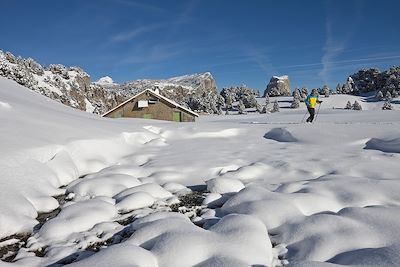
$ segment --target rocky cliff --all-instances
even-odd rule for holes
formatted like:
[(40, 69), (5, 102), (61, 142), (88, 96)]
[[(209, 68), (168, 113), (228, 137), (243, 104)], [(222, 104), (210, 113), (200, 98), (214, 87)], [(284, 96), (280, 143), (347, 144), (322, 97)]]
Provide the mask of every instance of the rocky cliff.
[(158, 89), (161, 95), (171, 99), (178, 103), (195, 111), (209, 113), (218, 113), (217, 104), (218, 97), (216, 83), (211, 73), (207, 72), (206, 73), (187, 75), (172, 78), (168, 79), (156, 80), (143, 79), (125, 83), (121, 85), (111, 87), (110, 90), (116, 92), (125, 98), (128, 98), (146, 89)]
[(278, 96), (290, 96), (291, 94), (289, 77), (286, 75), (282, 76), (273, 76), (267, 86), (264, 92), (264, 98), (268, 93), (268, 96), (273, 96), (271, 97)]
[(101, 86), (92, 83), (88, 74), (78, 67), (68, 67), (58, 64), (52, 64), (47, 67), (42, 66), (31, 58), (25, 59), (20, 57), (16, 57), (12, 54), (8, 52), (2, 52), (0, 49), (0, 76), (14, 80), (20, 84), (32, 90), (71, 107), (90, 112), (100, 114), (106, 111), (111, 107), (117, 104), (118, 100), (111, 94)]
[(91, 82), (90, 76), (80, 68), (76, 67), (68, 67), (58, 64), (54, 64), (44, 67), (30, 58), (25, 59), (0, 50), (0, 76), (11, 79), (28, 88), (39, 93), (64, 104), (81, 110), (98, 114), (104, 113), (113, 107), (121, 103), (130, 97), (148, 88), (153, 89), (159, 88), (161, 94), (171, 99), (180, 104), (200, 112), (211, 113), (218, 113), (217, 104), (218, 98), (215, 80), (209, 72), (200, 74), (187, 75), (164, 80), (137, 80), (120, 85), (114, 82), (111, 77), (106, 76), (95, 82)]

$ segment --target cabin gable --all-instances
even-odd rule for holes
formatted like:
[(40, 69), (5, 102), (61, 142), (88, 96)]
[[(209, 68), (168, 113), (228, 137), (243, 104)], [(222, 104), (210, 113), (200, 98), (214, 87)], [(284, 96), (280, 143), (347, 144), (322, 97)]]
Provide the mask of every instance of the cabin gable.
[(157, 96), (149, 91), (146, 91), (142, 93), (127, 101), (123, 104), (107, 113), (103, 116), (111, 118), (118, 118), (125, 117), (138, 118), (153, 119), (173, 121), (188, 122), (192, 122), (196, 120), (194, 115), (164, 99)]

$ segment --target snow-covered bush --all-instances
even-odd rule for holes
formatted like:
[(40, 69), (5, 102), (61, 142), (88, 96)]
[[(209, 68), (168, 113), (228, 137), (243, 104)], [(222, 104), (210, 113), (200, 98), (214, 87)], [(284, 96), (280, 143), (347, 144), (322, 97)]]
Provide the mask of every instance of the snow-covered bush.
[(261, 113), (263, 114), (267, 113), (267, 107), (265, 106), (263, 106)]
[(345, 107), (345, 109), (352, 109), (352, 105), (350, 101), (348, 101)]
[(385, 100), (387, 101), (391, 101), (392, 100), (392, 96), (390, 92), (391, 91), (387, 91), (385, 95)]
[(261, 104), (257, 103), (256, 108), (256, 109), (258, 113), (262, 113), (262, 110), (263, 108)]
[(271, 111), (272, 113), (277, 112), (281, 111), (280, 110), (279, 104), (278, 103), (276, 99), (273, 104), (273, 107)]
[(378, 91), (376, 95), (375, 96), (376, 99), (380, 101), (384, 99), (384, 97), (382, 91)]
[(301, 98), (304, 99), (307, 97), (308, 93), (308, 89), (305, 87), (304, 86), (301, 90)]
[(337, 94), (341, 94), (341, 87), (342, 87), (340, 83), (338, 83), (336, 87), (336, 92)]
[(294, 98), (291, 104), (291, 108), (295, 108), (293, 109), (298, 108), (299, 108), (300, 104), (300, 100), (298, 98)]
[(328, 86), (326, 85), (324, 85), (322, 89), (322, 93), (323, 93), (325, 97), (329, 97), (330, 95), (330, 90)]
[(355, 101), (353, 105), (352, 104), (352, 109), (355, 110), (360, 110), (361, 111), (362, 110), (362, 106), (360, 105), (358, 101)]
[(392, 105), (389, 101), (385, 101), (382, 107), (382, 110), (393, 110), (393, 106)]
[(268, 94), (266, 94), (265, 99), (265, 106), (268, 106), (270, 102), (270, 99)]
[(245, 107), (242, 101), (240, 99), (238, 106), (238, 113), (241, 114), (246, 114)]

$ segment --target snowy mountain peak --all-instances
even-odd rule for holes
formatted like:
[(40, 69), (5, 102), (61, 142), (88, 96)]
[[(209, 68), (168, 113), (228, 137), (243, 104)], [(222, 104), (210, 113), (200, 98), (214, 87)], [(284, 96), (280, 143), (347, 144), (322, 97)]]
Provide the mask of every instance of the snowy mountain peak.
[(98, 81), (94, 82), (96, 84), (105, 86), (112, 85), (118, 85), (118, 84), (114, 82), (112, 78), (109, 76), (103, 76), (105, 77), (101, 77)]

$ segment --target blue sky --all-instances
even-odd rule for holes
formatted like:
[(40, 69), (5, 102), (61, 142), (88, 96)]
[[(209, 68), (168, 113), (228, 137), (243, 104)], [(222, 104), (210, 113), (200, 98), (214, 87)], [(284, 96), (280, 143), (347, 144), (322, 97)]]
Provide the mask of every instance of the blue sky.
[(117, 83), (143, 78), (165, 78), (187, 74), (210, 71), (216, 79), (218, 88), (243, 84), (263, 91), (272, 75), (289, 75), (292, 86), (321, 87), (324, 83), (334, 88), (338, 82), (344, 82), (347, 76), (364, 67), (376, 67), (382, 70), (394, 65), (400, 65), (400, 26), (399, 19), (400, 1), (394, 0), (348, 0), (325, 1), (309, 0), (302, 1), (278, 0), (162, 0), (158, 1), (120, 0), (78, 0), (60, 1), (2, 0), (0, 20), (0, 49), (25, 57), (32, 57), (42, 64), (60, 63), (69, 66), (81, 66), (94, 80), (109, 74)]

